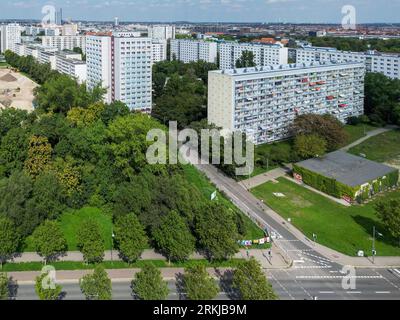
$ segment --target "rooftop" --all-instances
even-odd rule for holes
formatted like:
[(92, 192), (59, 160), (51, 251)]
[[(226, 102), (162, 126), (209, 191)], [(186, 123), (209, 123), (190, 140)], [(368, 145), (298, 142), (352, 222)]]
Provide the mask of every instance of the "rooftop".
[(298, 166), (310, 170), (328, 178), (332, 178), (343, 184), (353, 187), (359, 186), (388, 174), (397, 170), (395, 168), (352, 155), (342, 151), (336, 151), (323, 156), (325, 157), (311, 159), (297, 163)]
[(287, 71), (292, 71), (307, 70), (315, 68), (316, 69), (335, 67), (341, 67), (339, 66), (348, 67), (365, 67), (365, 65), (361, 63), (353, 62), (313, 62), (309, 63), (305, 63), (291, 64), (271, 66), (263, 66), (247, 68), (228, 69), (222, 70), (215, 70), (209, 72), (223, 74), (234, 76), (239, 76), (253, 74), (253, 75), (257, 74), (278, 72)]
[(300, 49), (314, 51), (337, 52), (349, 54), (354, 54), (370, 56), (386, 56), (391, 57), (395, 56), (396, 57), (400, 57), (400, 54), (396, 53), (391, 53), (387, 52), (383, 53), (375, 50), (371, 50), (364, 52), (344, 51), (336, 49), (338, 48), (328, 47), (320, 47), (308, 46), (304, 46)]

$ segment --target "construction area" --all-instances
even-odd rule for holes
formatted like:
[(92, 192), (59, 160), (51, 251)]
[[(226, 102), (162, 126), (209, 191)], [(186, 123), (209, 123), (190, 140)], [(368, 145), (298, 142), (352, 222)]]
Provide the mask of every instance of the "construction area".
[(0, 109), (12, 107), (19, 109), (30, 111), (33, 111), (33, 104), (34, 96), (33, 91), (38, 85), (33, 81), (23, 75), (12, 70), (7, 68), (0, 68)]

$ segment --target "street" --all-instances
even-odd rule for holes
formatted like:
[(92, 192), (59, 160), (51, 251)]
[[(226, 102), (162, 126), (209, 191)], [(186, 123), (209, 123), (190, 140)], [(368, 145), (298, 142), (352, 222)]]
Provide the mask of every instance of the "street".
[[(130, 287), (131, 283), (127, 281), (112, 282), (112, 295), (114, 300), (133, 300), (132, 292)], [(78, 282), (70, 283), (61, 284), (63, 289), (62, 300), (84, 300), (85, 298), (80, 289)], [(38, 300), (37, 294), (35, 292), (35, 288), (34, 284), (19, 284), (16, 290), (16, 300)], [(175, 281), (168, 281), (168, 285), (170, 292), (167, 299), (170, 300), (180, 300), (182, 295), (178, 292)], [(227, 300), (228, 298), (226, 294), (220, 291), (216, 299), (219, 300)]]

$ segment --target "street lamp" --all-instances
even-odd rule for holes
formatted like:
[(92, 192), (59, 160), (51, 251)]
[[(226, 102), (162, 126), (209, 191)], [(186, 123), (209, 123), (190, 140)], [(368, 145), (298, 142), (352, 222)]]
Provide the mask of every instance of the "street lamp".
[(373, 234), (372, 251), (372, 261), (374, 265), (375, 261), (375, 257), (377, 253), (375, 244), (376, 240), (376, 235), (381, 236), (379, 237), (383, 237), (383, 234), (382, 234), (377, 231), (375, 226), (373, 226)]
[(113, 231), (113, 227), (111, 231), (112, 239), (111, 254), (111, 262), (113, 262), (113, 249), (114, 239), (115, 235)]

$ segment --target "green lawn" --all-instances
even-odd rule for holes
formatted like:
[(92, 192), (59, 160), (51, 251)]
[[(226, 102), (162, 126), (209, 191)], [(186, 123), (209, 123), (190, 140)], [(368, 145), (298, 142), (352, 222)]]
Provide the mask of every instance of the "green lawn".
[[(205, 175), (200, 172), (193, 166), (188, 165), (184, 166), (184, 170), (186, 178), (200, 190), (207, 199), (210, 199), (211, 194), (217, 190), (208, 179)], [(247, 231), (247, 232), (244, 238), (239, 240), (256, 240), (264, 237), (264, 231), (257, 226), (252, 220), (242, 213), (244, 219)], [(217, 191), (217, 201), (221, 201), (225, 205), (235, 211), (238, 210), (236, 206), (223, 195)], [(253, 246), (253, 249), (256, 248), (264, 249), (269, 247), (269, 244)]]
[(376, 127), (366, 124), (360, 124), (358, 125), (347, 125), (345, 126), (345, 130), (348, 134), (349, 136), (349, 140), (347, 144), (350, 144), (366, 136), (366, 133), (375, 129), (377, 129)]
[[(141, 268), (147, 264), (151, 263), (160, 268), (183, 268), (198, 265), (203, 265), (207, 267), (214, 268), (214, 267), (231, 268), (237, 267), (239, 263), (243, 261), (242, 259), (233, 259), (219, 262), (219, 261), (210, 262), (204, 259), (202, 260), (191, 260), (168, 264), (168, 262), (164, 260), (141, 260), (131, 264), (120, 261), (106, 261), (100, 264), (106, 269), (118, 269)], [(44, 265), (39, 262), (31, 262), (29, 263), (6, 263), (3, 267), (2, 271), (7, 272), (36, 271), (41, 271)], [(82, 262), (61, 261), (61, 262), (50, 263), (57, 270), (62, 270), (66, 271), (71, 270), (92, 270), (96, 265), (82, 263)]]
[(0, 68), (5, 68), (10, 66), (5, 62), (0, 62)]
[[(84, 220), (89, 219), (93, 219), (98, 222), (100, 226), (103, 238), (105, 241), (107, 250), (111, 249), (111, 243), (112, 221), (111, 216), (106, 214), (102, 212), (102, 210), (95, 208), (85, 207), (79, 210), (71, 210), (67, 212), (63, 213), (59, 220), (61, 228), (66, 238), (68, 245), (68, 251), (78, 251), (77, 244), (76, 233), (79, 227)], [(26, 239), (26, 244), (24, 250), (26, 252), (34, 252), (35, 250), (32, 244), (31, 236)]]
[(397, 159), (400, 160), (400, 130), (393, 130), (376, 136), (371, 138), (359, 145), (349, 150), (350, 153), (357, 155), (361, 154), (361, 153), (366, 155), (368, 159), (375, 161), (382, 162), (386, 162)]
[[(378, 196), (375, 200), (366, 205), (347, 207), (341, 205), (290, 181), (284, 178), (280, 178), (277, 184), (270, 182), (260, 186), (252, 190), (253, 194), (258, 198), (262, 199), (285, 219), (291, 218), (293, 224), (311, 239), (313, 233), (317, 234), (318, 242), (333, 249), (351, 256), (355, 256), (358, 250), (364, 250), (367, 255), (371, 254), (372, 244), (372, 232), (374, 224), (378, 231), (384, 234), (384, 238), (379, 239), (376, 243), (377, 252), (379, 256), (400, 256), (400, 248), (398, 239), (393, 239), (389, 234), (382, 226), (375, 214), (374, 205), (377, 201), (383, 199), (388, 200), (394, 198), (400, 199), (400, 190)], [(282, 193), (287, 197), (283, 198), (278, 198), (272, 193)]]

